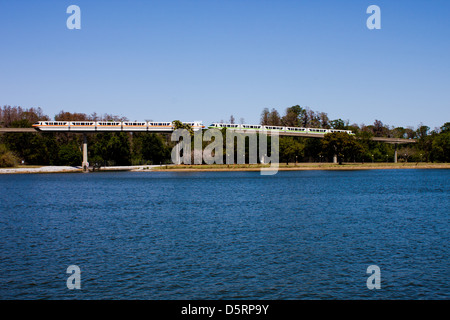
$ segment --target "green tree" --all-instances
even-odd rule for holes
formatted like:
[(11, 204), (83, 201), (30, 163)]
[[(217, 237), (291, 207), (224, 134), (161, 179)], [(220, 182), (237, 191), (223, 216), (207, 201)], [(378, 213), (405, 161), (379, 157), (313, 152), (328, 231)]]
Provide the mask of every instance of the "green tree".
[(286, 114), (282, 117), (281, 121), (284, 126), (292, 127), (307, 126), (307, 114), (306, 110), (298, 105), (296, 105), (286, 109)]
[(397, 127), (392, 130), (392, 136), (395, 138), (405, 138), (406, 134), (406, 132), (405, 128), (401, 127)]
[(285, 163), (293, 162), (302, 158), (304, 154), (305, 145), (298, 140), (297, 137), (281, 136), (279, 142), (279, 148), (280, 148), (279, 152), (280, 162), (287, 162)]
[(338, 161), (341, 166), (344, 160), (344, 159), (348, 159), (356, 156), (361, 149), (359, 145), (356, 141), (354, 137), (344, 132), (337, 132), (325, 134), (322, 144), (323, 144), (323, 153), (330, 158), (334, 157), (336, 154)]
[(424, 156), (426, 161), (429, 161), (430, 156), (432, 148), (433, 137), (429, 135), (429, 131), (430, 129), (428, 126), (420, 125), (418, 129), (416, 131), (417, 143), (416, 148), (419, 154), (423, 155), (419, 157), (418, 161), (422, 161)]
[(126, 132), (114, 133), (107, 132), (105, 133), (97, 133), (91, 150), (91, 157), (96, 157), (97, 161), (103, 160), (104, 161), (113, 161), (117, 165), (129, 165), (131, 162), (131, 150), (130, 145), (129, 136)]
[(49, 143), (51, 139), (49, 139), (42, 134), (36, 133), (6, 133), (4, 136), (4, 142), (9, 150), (13, 151), (18, 157), (22, 159), (29, 164), (36, 164), (40, 165), (45, 164), (50, 164), (53, 156), (52, 152), (49, 151)]
[(193, 130), (191, 126), (192, 125), (182, 123), (182, 122), (178, 120), (174, 120), (173, 122), (174, 130), (179, 129), (184, 129), (188, 130), (191, 136), (193, 135)]
[(268, 108), (264, 108), (261, 114), (261, 118), (260, 123), (262, 125), (269, 125), (269, 113), (270, 113)]
[(432, 159), (437, 161), (444, 162), (450, 162), (450, 130), (444, 130), (444, 132), (439, 133), (441, 134), (436, 135), (432, 142), (432, 148), (431, 155)]
[(17, 165), (18, 164), (18, 160), (16, 156), (10, 151), (7, 148), (4, 144), (0, 144), (0, 167), (13, 167)]
[(268, 125), (277, 126), (281, 126), (282, 124), (282, 122), (280, 116), (278, 112), (275, 108), (272, 108), (271, 112), (268, 115)]
[(322, 159), (322, 153), (321, 155), (322, 147), (322, 139), (316, 138), (304, 138), (305, 142), (304, 157), (308, 159), (308, 161), (321, 161)]
[(59, 163), (61, 165), (77, 166), (81, 165), (82, 161), (82, 153), (79, 147), (73, 141), (72, 143), (64, 145), (61, 146), (58, 153)]
[(450, 132), (450, 122), (446, 122), (440, 129), (442, 134), (443, 133)]
[(346, 129), (346, 126), (344, 120), (340, 119), (335, 119), (337, 120), (331, 120), (330, 123), (331, 128), (335, 129), (344, 130)]
[(389, 130), (380, 120), (376, 120), (371, 128), (375, 137), (387, 137), (389, 134)]
[(158, 164), (167, 162), (170, 158), (170, 149), (165, 145), (163, 140), (159, 134), (151, 133), (145, 133), (141, 136), (142, 150), (142, 155), (143, 159), (152, 161), (153, 164)]

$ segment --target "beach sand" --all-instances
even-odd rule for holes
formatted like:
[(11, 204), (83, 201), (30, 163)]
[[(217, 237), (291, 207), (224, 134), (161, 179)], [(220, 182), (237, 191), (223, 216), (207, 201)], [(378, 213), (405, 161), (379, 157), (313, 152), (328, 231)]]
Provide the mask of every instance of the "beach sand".
[[(274, 170), (283, 171), (320, 170), (355, 170), (396, 169), (450, 169), (450, 163), (367, 163), (363, 164), (359, 163), (346, 163), (342, 165), (327, 163), (298, 163), (297, 165), (293, 164), (288, 165), (284, 164), (280, 164), (278, 168), (273, 168)], [(251, 164), (231, 165), (175, 165), (150, 165), (126, 166), (102, 167), (100, 171), (133, 171), (144, 172), (148, 171), (155, 172), (192, 172), (211, 171), (215, 172), (226, 171), (260, 171), (263, 166)], [(61, 166), (22, 166), (13, 168), (0, 168), (0, 174), (16, 174), (49, 173), (82, 173), (81, 167)]]

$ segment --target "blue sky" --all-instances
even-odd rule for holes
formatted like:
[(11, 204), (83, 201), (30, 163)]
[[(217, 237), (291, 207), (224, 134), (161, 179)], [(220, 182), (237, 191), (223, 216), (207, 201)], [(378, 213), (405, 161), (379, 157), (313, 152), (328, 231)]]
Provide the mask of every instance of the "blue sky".
[[(232, 113), (236, 119), (244, 118), (247, 123), (258, 123), (263, 108), (275, 108), (282, 112), (288, 107), (296, 104), (327, 113), (331, 119), (342, 118), (354, 123), (372, 124), (376, 119), (393, 126), (416, 126), (422, 123), (434, 129), (450, 119), (450, 1), (362, 1), (239, 0), (91, 1), (41, 1), (1, 0), (0, 5), (0, 105), (20, 105), (24, 107), (42, 107), (45, 113), (52, 117), (61, 110), (76, 112), (123, 115), (132, 120), (152, 119), (156, 121), (179, 119), (183, 121), (202, 120), (206, 124), (215, 121), (228, 120)], [(81, 30), (70, 30), (66, 28), (67, 8), (71, 3), (81, 7)], [(373, 3), (381, 8), (381, 30), (368, 30), (366, 8)]]

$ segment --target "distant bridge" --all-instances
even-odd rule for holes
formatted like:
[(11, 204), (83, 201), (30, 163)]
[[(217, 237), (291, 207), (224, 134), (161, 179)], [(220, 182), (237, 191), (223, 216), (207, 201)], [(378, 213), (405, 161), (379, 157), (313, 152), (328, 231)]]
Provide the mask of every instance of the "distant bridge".
[[(169, 133), (173, 131), (173, 128), (168, 129), (164, 128), (164, 129), (155, 128), (147, 130), (128, 128), (124, 130), (120, 128), (116, 129), (100, 130), (84, 130), (80, 129), (74, 130), (68, 130), (54, 129), (48, 128), (45, 130), (38, 130), (34, 128), (0, 128), (0, 133), (26, 133), (49, 132), (62, 132), (81, 133), (112, 132), (142, 132), (165, 133)], [(295, 136), (313, 138), (324, 138), (326, 133), (321, 133), (313, 132), (315, 133), (305, 132), (284, 131), (258, 130), (259, 131), (252, 130), (232, 129), (236, 132), (245, 134), (248, 133), (263, 132), (269, 135), (276, 133), (281, 136)], [(377, 141), (392, 144), (404, 144), (415, 143), (418, 142), (414, 139), (395, 138), (385, 137), (371, 137), (370, 140)]]

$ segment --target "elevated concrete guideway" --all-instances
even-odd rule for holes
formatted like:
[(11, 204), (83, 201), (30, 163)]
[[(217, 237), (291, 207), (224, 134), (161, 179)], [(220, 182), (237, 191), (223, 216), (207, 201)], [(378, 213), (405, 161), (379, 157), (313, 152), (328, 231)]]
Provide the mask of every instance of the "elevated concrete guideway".
[[(388, 143), (393, 144), (399, 144), (416, 143), (416, 139), (391, 138), (387, 137), (372, 137), (369, 139), (376, 141)], [(283, 136), (296, 136), (314, 138), (324, 138), (325, 134), (319, 133), (313, 133), (291, 132), (278, 132), (278, 135)], [(233, 130), (239, 133), (246, 133), (255, 132), (254, 130)], [(268, 134), (269, 135), (273, 133), (270, 131), (265, 131), (262, 130), (257, 132), (264, 132)]]
[[(161, 130), (153, 130), (149, 131), (135, 130), (137, 131), (129, 130), (125, 131), (119, 130), (115, 131), (111, 130), (103, 131), (66, 131), (56, 130), (52, 131), (50, 130), (42, 131), (32, 128), (0, 128), (0, 133), (26, 133), (49, 132), (61, 132), (80, 133), (85, 134), (89, 133), (108, 132), (141, 132), (164, 133), (169, 133), (173, 131)], [(415, 139), (392, 138), (384, 137), (372, 137), (371, 140), (393, 144), (401, 144), (416, 143)], [(281, 136), (296, 136), (314, 138), (323, 138), (325, 134), (317, 133), (288, 132), (277, 132)], [(256, 132), (253, 130), (234, 130), (235, 132), (242, 133), (247, 133)], [(265, 131), (255, 131), (257, 132), (264, 132), (270, 135), (273, 132), (266, 130)]]
[(33, 128), (0, 128), (0, 133), (34, 133), (41, 132)]

